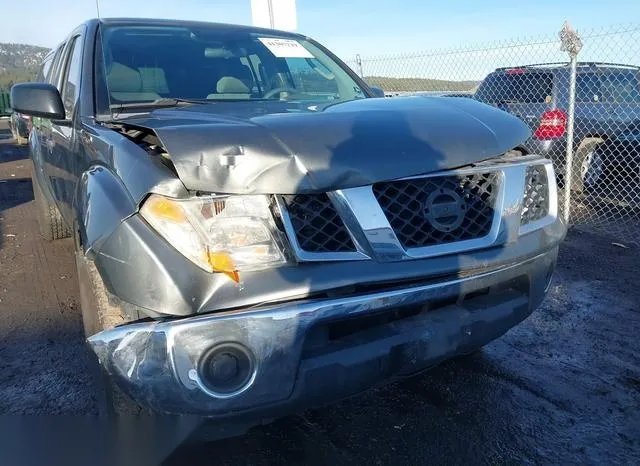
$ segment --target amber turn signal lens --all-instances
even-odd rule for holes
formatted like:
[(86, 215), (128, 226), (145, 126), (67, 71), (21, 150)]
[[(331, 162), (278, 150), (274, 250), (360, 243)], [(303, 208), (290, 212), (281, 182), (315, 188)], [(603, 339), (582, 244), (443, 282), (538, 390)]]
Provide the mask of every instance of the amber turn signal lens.
[(214, 271), (223, 273), (232, 279), (234, 282), (239, 283), (240, 279), (239, 273), (232, 259), (228, 253), (224, 252), (208, 252), (208, 260), (212, 267)]
[(150, 211), (150, 212), (163, 219), (178, 223), (182, 223), (186, 221), (186, 215), (178, 203), (162, 197), (154, 196), (149, 199), (146, 206)]

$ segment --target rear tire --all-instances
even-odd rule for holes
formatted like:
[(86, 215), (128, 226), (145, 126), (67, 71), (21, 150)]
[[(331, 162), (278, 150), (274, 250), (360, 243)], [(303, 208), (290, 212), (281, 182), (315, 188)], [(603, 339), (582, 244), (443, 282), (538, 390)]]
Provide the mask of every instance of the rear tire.
[(572, 165), (571, 191), (580, 194), (585, 191), (585, 185), (584, 181), (587, 169), (592, 159), (599, 144), (603, 143), (603, 139), (599, 138), (589, 138), (582, 141), (575, 153)]
[(34, 171), (35, 169), (32, 165), (32, 171), (31, 176), (32, 180), (32, 184), (37, 213), (37, 218), (41, 235), (45, 240), (50, 241), (58, 239), (70, 237), (71, 231), (62, 217), (57, 207), (48, 200), (44, 194), (39, 184), (37, 177)]
[[(83, 252), (77, 235), (75, 235), (75, 252), (78, 280), (80, 287), (80, 303), (85, 331), (85, 336), (89, 337), (101, 331), (112, 328), (126, 322), (118, 307), (110, 304), (105, 286), (95, 266), (94, 262), (86, 258)], [(92, 357), (91, 368), (95, 389), (97, 409), (100, 416), (110, 418), (121, 416), (136, 416), (142, 414), (149, 414), (150, 412), (136, 403), (123, 393), (120, 389), (107, 374), (93, 351), (89, 350)]]

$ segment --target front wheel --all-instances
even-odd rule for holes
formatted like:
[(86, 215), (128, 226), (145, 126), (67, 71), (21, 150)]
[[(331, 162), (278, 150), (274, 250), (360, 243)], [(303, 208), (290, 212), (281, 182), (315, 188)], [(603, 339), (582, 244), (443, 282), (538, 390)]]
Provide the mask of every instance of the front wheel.
[(32, 177), (32, 186), (37, 214), (37, 220), (39, 225), (41, 236), (48, 241), (64, 238), (71, 236), (70, 230), (60, 213), (56, 205), (50, 202), (43, 192), (35, 173), (36, 168), (32, 166), (31, 179)]

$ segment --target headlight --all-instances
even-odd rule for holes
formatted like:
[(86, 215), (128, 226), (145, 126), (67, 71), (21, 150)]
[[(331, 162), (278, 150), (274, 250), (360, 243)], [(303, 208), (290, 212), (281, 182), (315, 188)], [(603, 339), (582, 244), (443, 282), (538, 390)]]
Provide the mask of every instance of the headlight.
[(239, 282), (239, 271), (261, 269), (281, 265), (287, 262), (283, 246), (284, 242), (282, 236), (276, 227), (270, 210), (268, 197), (259, 195), (217, 197), (219, 196), (196, 197), (183, 200), (168, 198), (154, 194), (147, 199), (139, 211), (147, 222), (175, 248), (200, 267), (211, 272), (216, 271), (225, 273), (235, 281)]

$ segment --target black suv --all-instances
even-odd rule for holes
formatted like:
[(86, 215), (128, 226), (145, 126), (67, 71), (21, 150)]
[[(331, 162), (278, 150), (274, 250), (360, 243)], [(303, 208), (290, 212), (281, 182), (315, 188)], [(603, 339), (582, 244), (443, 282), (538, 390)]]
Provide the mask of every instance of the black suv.
[[(479, 101), (496, 106), (522, 119), (531, 127), (533, 135), (520, 150), (525, 153), (541, 154), (553, 160), (558, 175), (565, 173), (566, 133), (570, 70), (568, 63), (546, 63), (496, 69), (483, 80), (474, 97)], [(589, 179), (589, 174), (596, 147), (640, 117), (640, 106), (639, 67), (619, 64), (584, 62), (577, 65), (576, 94), (573, 173), (581, 175), (574, 176), (573, 187), (576, 191), (582, 191)]]

